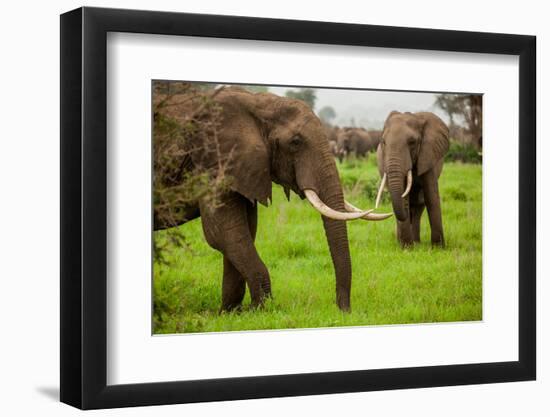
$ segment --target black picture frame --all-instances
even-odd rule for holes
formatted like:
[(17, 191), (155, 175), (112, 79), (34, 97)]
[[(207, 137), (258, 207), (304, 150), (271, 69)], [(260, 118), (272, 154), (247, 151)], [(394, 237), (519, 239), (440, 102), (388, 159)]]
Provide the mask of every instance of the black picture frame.
[[(79, 408), (88, 409), (290, 396), (533, 380), (536, 376), (536, 59), (536, 38), (532, 36), (288, 20), (146, 11), (93, 8), (84, 7), (61, 15), (61, 337), (61, 401)], [(107, 229), (107, 184), (106, 41), (108, 32), (120, 32), (276, 41), (515, 55), (519, 56), (519, 290), (519, 361), (505, 362), (282, 375), (107, 386), (107, 311), (106, 259)]]

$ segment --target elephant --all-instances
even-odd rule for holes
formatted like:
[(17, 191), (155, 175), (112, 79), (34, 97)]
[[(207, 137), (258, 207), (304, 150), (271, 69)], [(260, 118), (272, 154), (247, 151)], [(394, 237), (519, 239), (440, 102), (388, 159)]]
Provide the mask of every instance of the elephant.
[[(267, 206), (272, 197), (272, 182), (282, 186), (288, 199), (291, 191), (309, 202), (321, 215), (336, 277), (336, 303), (341, 310), (349, 312), (352, 271), (346, 221), (360, 218), (373, 221), (387, 219), (393, 213), (379, 214), (361, 210), (345, 201), (336, 165), (330, 151), (326, 132), (320, 120), (304, 102), (268, 93), (254, 93), (239, 87), (224, 87), (211, 97), (222, 114), (217, 131), (215, 152), (196, 146), (187, 159), (178, 163), (183, 172), (176, 178), (185, 178), (185, 172), (191, 172), (194, 166), (218, 166), (221, 160), (227, 162), (226, 174), (231, 180), (220, 196), (218, 204), (212, 206), (201, 196), (182, 207), (184, 213), (178, 225), (200, 217), (204, 236), (208, 244), (223, 254), (222, 302), (221, 311), (240, 310), (247, 286), (251, 296), (251, 308), (260, 307), (271, 294), (271, 282), (270, 275), (255, 246), (258, 215), (258, 203)], [(180, 97), (173, 99), (174, 105), (166, 108), (175, 116), (194, 111), (201, 103)], [(162, 222), (154, 209), (154, 229), (159, 230), (175, 226)]]
[[(329, 147), (331, 154), (335, 157), (339, 157), (338, 149), (337, 146), (337, 142), (333, 141), (329, 141)], [(340, 161), (341, 163), (341, 160)]]
[(369, 150), (375, 152), (376, 152), (382, 136), (382, 131), (380, 130), (369, 130), (368, 132), (370, 136), (371, 140), (371, 146)]
[(397, 224), (397, 237), (403, 248), (420, 241), (420, 223), (424, 208), (427, 208), (431, 230), (431, 242), (433, 246), (445, 246), (438, 180), (443, 169), (444, 157), (449, 148), (449, 129), (439, 117), (430, 112), (404, 113), (394, 111), (389, 114), (385, 122), (381, 141), (377, 150), (378, 170), (382, 178), (376, 201), (375, 207), (378, 207), (382, 193), (387, 183)]
[(337, 137), (340, 130), (340, 126), (333, 126), (326, 124), (324, 124), (327, 136), (327, 139), (331, 142), (335, 142), (337, 141)]
[(330, 151), (334, 157), (338, 157), (338, 153), (337, 140), (340, 129), (338, 126), (335, 126), (325, 125), (326, 135), (327, 133), (327, 138), (329, 143), (329, 147)]
[(365, 129), (359, 128), (352, 128), (348, 127), (343, 129), (338, 132), (337, 143), (337, 155), (340, 161), (351, 154), (354, 153), (357, 158), (365, 158), (371, 147), (372, 142), (369, 134)]

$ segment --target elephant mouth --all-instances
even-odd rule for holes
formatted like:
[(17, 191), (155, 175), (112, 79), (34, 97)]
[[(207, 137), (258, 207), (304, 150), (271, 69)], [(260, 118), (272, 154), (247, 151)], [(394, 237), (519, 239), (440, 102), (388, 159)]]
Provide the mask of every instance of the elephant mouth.
[(302, 200), (306, 198), (304, 193), (297, 187), (295, 185), (284, 183), (279, 183), (283, 188), (284, 193), (288, 201), (290, 201), (291, 190), (292, 191), (302, 199)]
[[(385, 186), (387, 181), (387, 173), (384, 173), (380, 186), (378, 190), (375, 204), (375, 208), (378, 208), (382, 195), (383, 191), (385, 190)], [(407, 173), (407, 181), (405, 190), (401, 196), (401, 198), (405, 198), (410, 192), (412, 188), (413, 183), (413, 179), (412, 170), (408, 170)]]

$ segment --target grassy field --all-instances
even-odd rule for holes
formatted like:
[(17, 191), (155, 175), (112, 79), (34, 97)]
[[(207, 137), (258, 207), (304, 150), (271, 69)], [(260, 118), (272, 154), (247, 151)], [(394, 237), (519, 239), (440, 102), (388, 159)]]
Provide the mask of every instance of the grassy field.
[[(182, 226), (189, 248), (174, 247), (168, 254), (170, 265), (154, 264), (154, 333), (172, 333), (397, 324), (481, 320), (482, 314), (482, 165), (446, 163), (440, 180), (445, 236), (447, 245), (445, 249), (432, 249), (429, 240), (429, 226), (426, 212), (422, 220), (422, 243), (409, 250), (402, 250), (395, 239), (395, 218), (380, 222), (348, 221), (348, 228), (353, 270), (351, 314), (341, 313), (335, 305), (335, 279), (320, 216), (304, 201), (293, 195), (288, 203), (279, 185), (273, 187), (273, 205), (267, 208), (260, 206), (256, 246), (271, 274), (273, 297), (260, 311), (248, 311), (249, 296), (247, 291), (244, 312), (219, 314), (221, 298), (222, 255), (207, 245), (202, 235), (200, 219)], [(347, 199), (361, 208), (373, 207), (379, 179), (374, 158), (371, 154), (369, 161), (345, 161), (339, 168)], [(381, 211), (392, 211), (386, 192)], [(164, 239), (163, 232), (157, 232), (156, 239)]]

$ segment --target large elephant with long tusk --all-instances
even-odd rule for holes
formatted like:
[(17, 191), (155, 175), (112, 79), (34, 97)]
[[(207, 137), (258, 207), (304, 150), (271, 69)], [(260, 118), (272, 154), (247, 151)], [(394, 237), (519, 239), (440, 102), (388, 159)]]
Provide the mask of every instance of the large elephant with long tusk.
[[(240, 306), (248, 285), (253, 306), (259, 306), (271, 293), (270, 275), (254, 245), (257, 222), (257, 202), (267, 206), (272, 194), (272, 182), (280, 184), (289, 199), (290, 191), (307, 200), (321, 215), (336, 276), (336, 299), (338, 307), (345, 311), (350, 310), (350, 294), (352, 274), (346, 222), (353, 219), (383, 220), (392, 214), (378, 214), (356, 208), (345, 201), (336, 165), (330, 150), (325, 128), (309, 107), (299, 100), (284, 98), (268, 93), (252, 93), (240, 88), (230, 87), (211, 95), (221, 113), (214, 145), (208, 152), (196, 144), (189, 157), (177, 164), (189, 172), (195, 166), (224, 167), (230, 180), (227, 188), (219, 198), (219, 204), (212, 205), (199, 196), (196, 201), (189, 202), (180, 210), (184, 213), (178, 225), (200, 216), (205, 237), (208, 244), (223, 253), (222, 310), (230, 310)], [(195, 111), (203, 102), (175, 96), (157, 99), (170, 114), (175, 116)], [(163, 222), (157, 212), (162, 207), (155, 207), (155, 230), (175, 226)], [(183, 171), (177, 178), (186, 178)]]
[(386, 186), (390, 192), (393, 209), (397, 223), (397, 236), (403, 247), (420, 241), (420, 224), (423, 211), (427, 208), (431, 230), (431, 241), (433, 245), (444, 246), (444, 237), (438, 180), (443, 168), (444, 157), (449, 148), (449, 129), (439, 117), (430, 112), (404, 113), (393, 111), (386, 119), (380, 143), (377, 150), (378, 169), (382, 178), (377, 197), (375, 207), (379, 206), (382, 193)]

